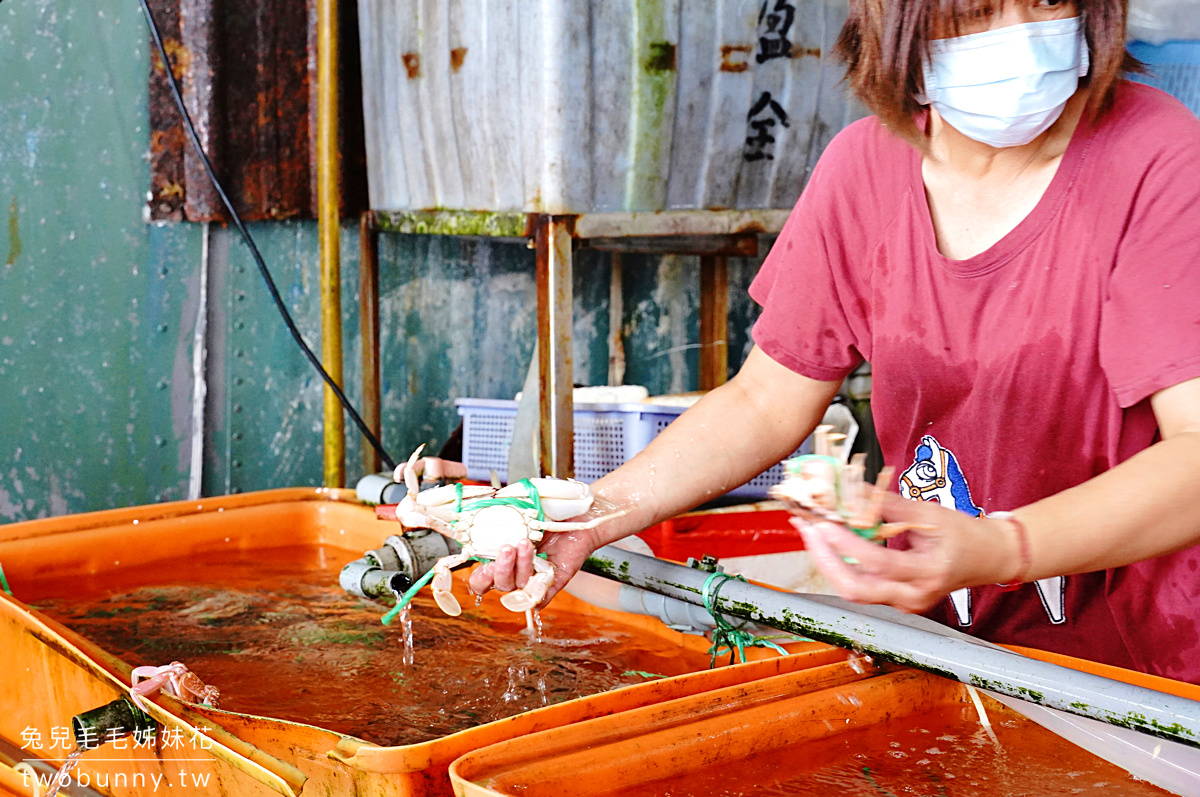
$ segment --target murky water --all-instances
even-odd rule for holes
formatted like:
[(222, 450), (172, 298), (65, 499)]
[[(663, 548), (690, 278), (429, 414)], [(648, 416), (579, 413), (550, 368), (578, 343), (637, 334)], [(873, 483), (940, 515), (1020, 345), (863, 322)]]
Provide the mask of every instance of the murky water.
[(382, 744), (408, 744), (427, 740), (543, 706), (645, 680), (631, 670), (673, 675), (705, 667), (708, 661), (615, 623), (549, 608), (543, 615), (545, 627), (537, 640), (522, 632), (527, 617), (501, 609), (493, 593), (481, 608), (468, 608), (456, 619), (443, 614), (426, 593), (415, 598), (410, 612), (412, 654), (404, 651), (410, 625), (402, 619), (385, 627), (379, 621), (389, 606), (348, 596), (336, 584), (346, 552), (308, 549), (245, 552), (179, 561), (42, 586), (42, 594), (28, 598), (36, 607), (135, 666), (183, 662), (204, 681), (220, 688), (222, 709), (308, 723)]
[(695, 769), (684, 776), (622, 789), (621, 796), (684, 795), (691, 797), (743, 797), (765, 795), (777, 797), (825, 797), (830, 794), (857, 797), (1039, 797), (1050, 795), (1121, 795), (1125, 797), (1159, 797), (1168, 793), (1131, 777), (1127, 772), (1090, 754), (1002, 707), (991, 711), (997, 744), (983, 729), (972, 706), (944, 706), (926, 713), (892, 720), (880, 726), (837, 734), (832, 738), (774, 750), (754, 758)]

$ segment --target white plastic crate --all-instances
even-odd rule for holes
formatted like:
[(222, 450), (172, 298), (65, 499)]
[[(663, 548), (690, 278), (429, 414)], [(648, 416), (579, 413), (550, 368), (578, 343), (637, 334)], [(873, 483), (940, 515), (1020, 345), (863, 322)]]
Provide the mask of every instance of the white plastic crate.
[[(630, 459), (648, 445), (663, 429), (683, 412), (685, 408), (645, 403), (621, 404), (576, 404), (574, 412), (574, 452), (575, 478), (587, 483), (594, 482)], [(489, 481), (493, 470), (502, 482), (507, 482), (507, 466), (517, 402), (508, 400), (458, 399), (455, 404), (463, 420), (463, 459), (471, 479)], [(734, 497), (765, 498), (770, 487), (783, 479), (783, 467), (779, 463), (745, 484), (729, 492)], [(806, 440), (794, 454), (811, 453), (811, 440)]]

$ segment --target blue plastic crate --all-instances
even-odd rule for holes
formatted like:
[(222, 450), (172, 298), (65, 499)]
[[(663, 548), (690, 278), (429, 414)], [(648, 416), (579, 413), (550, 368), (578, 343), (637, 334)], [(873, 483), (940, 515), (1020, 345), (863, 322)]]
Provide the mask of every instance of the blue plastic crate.
[(1152, 75), (1134, 76), (1135, 81), (1160, 88), (1180, 100), (1194, 113), (1200, 116), (1200, 41), (1169, 41), (1159, 45), (1135, 41), (1128, 44), (1129, 52), (1150, 67)]
[[(612, 471), (644, 449), (663, 429), (683, 412), (685, 408), (645, 403), (623, 404), (576, 404), (574, 412), (575, 477), (590, 484)], [(493, 470), (502, 482), (506, 482), (509, 450), (517, 407), (517, 401), (467, 398), (456, 400), (456, 407), (463, 420), (463, 460), (471, 480), (489, 481)], [(731, 491), (729, 495), (752, 498), (765, 498), (770, 487), (783, 479), (783, 467), (777, 464), (746, 484)], [(811, 440), (806, 440), (795, 454), (811, 453)]]

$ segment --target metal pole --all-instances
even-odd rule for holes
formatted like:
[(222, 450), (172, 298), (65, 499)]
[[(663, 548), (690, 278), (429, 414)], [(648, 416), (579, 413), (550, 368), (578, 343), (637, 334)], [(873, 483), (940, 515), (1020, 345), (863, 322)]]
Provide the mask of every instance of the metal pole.
[[(340, 388), (343, 384), (342, 352), (340, 253), (340, 203), (338, 135), (339, 131), (338, 64), (338, 0), (317, 0), (318, 32), (317, 54), (318, 78), (317, 121), (317, 181), (322, 310), (322, 358), (325, 369)], [(342, 408), (335, 393), (326, 385), (324, 392), (324, 482), (327, 487), (344, 487), (344, 422)]]
[[(722, 583), (713, 606), (719, 613), (864, 652), (906, 666), (925, 670), (972, 686), (1200, 748), (1200, 702), (1034, 660), (994, 646), (945, 636), (918, 626), (925, 618), (913, 618), (886, 607), (861, 607), (837, 599), (782, 592), (731, 579)], [(701, 596), (710, 573), (605, 546), (588, 559), (582, 570), (660, 594), (702, 605)]]
[(727, 382), (728, 360), (728, 308), (729, 292), (728, 259), (723, 255), (707, 255), (700, 258), (701, 279), (700, 302), (700, 325), (699, 386), (701, 390), (711, 390)]
[[(360, 331), (362, 350), (363, 421), (377, 437), (382, 440), (381, 413), (379, 285), (378, 270), (378, 231), (371, 211), (365, 211), (360, 218)], [(382, 465), (380, 456), (364, 435), (362, 445), (362, 458), (365, 475), (377, 473)]]
[(539, 373), (540, 459), (542, 475), (570, 479), (573, 475), (573, 366), (572, 345), (573, 282), (572, 241), (574, 217), (542, 215), (536, 218), (536, 263)]

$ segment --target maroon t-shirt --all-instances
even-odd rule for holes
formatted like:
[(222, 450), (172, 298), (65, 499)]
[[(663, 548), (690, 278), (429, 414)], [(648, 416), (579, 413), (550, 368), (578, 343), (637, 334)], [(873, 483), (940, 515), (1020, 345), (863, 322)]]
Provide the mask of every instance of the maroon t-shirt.
[[(870, 118), (853, 123), (830, 144), (749, 292), (765, 308), (754, 328), (754, 340), (774, 361), (819, 381), (841, 379), (864, 358), (873, 364), (872, 407), (885, 459), (899, 474), (896, 487), (909, 498), (937, 501), (973, 515), (1020, 507), (1078, 484), (1124, 461), (1156, 440), (1157, 426), (1148, 399), (1156, 391), (1200, 376), (1200, 121), (1176, 100), (1153, 88), (1122, 82), (1113, 108), (1096, 123), (1081, 122), (1046, 193), (1028, 216), (992, 248), (968, 260), (948, 260), (937, 248), (917, 151)], [(1114, 570), (1045, 580), (1006, 593), (990, 585), (960, 591), (928, 613), (932, 618), (990, 640), (1041, 648), (1200, 683), (1200, 546), (1175, 554)]]

